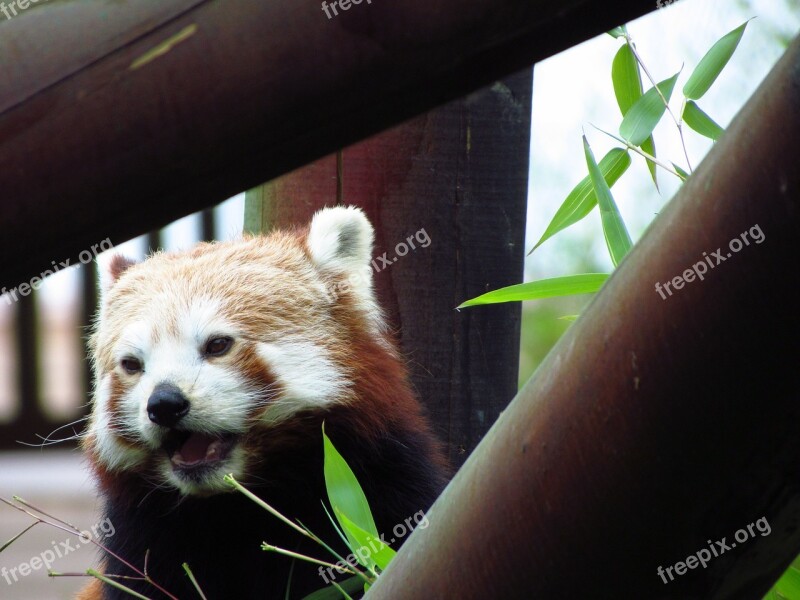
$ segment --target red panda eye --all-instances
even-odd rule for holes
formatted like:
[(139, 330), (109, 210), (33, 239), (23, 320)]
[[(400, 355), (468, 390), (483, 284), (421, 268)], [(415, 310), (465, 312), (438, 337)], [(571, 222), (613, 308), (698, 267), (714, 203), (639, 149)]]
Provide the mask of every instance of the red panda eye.
[(233, 340), (228, 337), (217, 337), (219, 338), (214, 338), (208, 341), (205, 348), (205, 355), (217, 357), (226, 354), (230, 349), (233, 344)]
[(128, 357), (121, 360), (120, 363), (123, 369), (129, 374), (134, 374), (138, 373), (142, 371), (142, 364), (137, 358)]

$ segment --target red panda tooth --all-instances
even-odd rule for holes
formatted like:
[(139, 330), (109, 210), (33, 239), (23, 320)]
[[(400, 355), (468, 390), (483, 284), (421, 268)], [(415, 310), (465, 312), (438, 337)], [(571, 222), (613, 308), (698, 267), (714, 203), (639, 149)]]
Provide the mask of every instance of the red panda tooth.
[(215, 441), (208, 445), (205, 458), (207, 459), (216, 457), (219, 453), (219, 450), (221, 445), (221, 441)]

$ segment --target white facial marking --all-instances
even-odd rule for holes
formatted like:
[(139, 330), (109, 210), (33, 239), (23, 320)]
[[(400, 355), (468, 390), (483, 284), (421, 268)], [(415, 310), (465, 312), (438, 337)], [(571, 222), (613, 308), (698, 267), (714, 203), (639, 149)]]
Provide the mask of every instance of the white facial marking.
[[(114, 351), (117, 362), (116, 371), (121, 379), (134, 378), (118, 405), (119, 414), (115, 416), (130, 435), (151, 449), (132, 450), (119, 444), (109, 428), (110, 373), (104, 374), (95, 396), (95, 415), (91, 430), (96, 435), (99, 460), (110, 469), (132, 469), (154, 452), (159, 458), (158, 469), (167, 481), (185, 494), (227, 490), (225, 483), (213, 477), (200, 484), (183, 478), (173, 471), (166, 453), (161, 448), (166, 430), (150, 421), (147, 412), (147, 401), (158, 383), (169, 383), (179, 388), (190, 402), (190, 412), (180, 421), (181, 428), (209, 434), (241, 434), (247, 431), (247, 415), (258, 402), (264, 402), (264, 390), (256, 390), (235, 370), (222, 361), (209, 360), (203, 353), (209, 338), (225, 336), (241, 340), (241, 333), (220, 317), (220, 303), (207, 299), (196, 299), (177, 319), (177, 335), (169, 333), (163, 323), (164, 316), (155, 305), (151, 314), (125, 328)], [(245, 462), (244, 449), (237, 447), (219, 465), (220, 471), (242, 474)], [(132, 376), (120, 370), (119, 361), (131, 355), (141, 361), (144, 370)]]
[[(108, 407), (111, 393), (110, 386), (111, 378), (110, 374), (106, 374), (102, 379), (95, 393), (95, 408), (89, 430), (89, 434), (94, 436), (96, 449), (99, 461), (112, 471), (132, 469), (138, 465), (146, 458), (147, 454), (144, 450), (129, 447), (120, 443), (111, 428), (111, 415)], [(125, 425), (124, 420), (120, 420), (118, 424)]]
[(307, 340), (300, 339), (269, 343), (260, 343), (257, 348), (257, 352), (277, 378), (283, 392), (270, 406), (264, 414), (264, 419), (270, 423), (280, 422), (305, 409), (323, 407), (344, 400), (351, 384), (344, 369), (332, 361), (324, 347)]

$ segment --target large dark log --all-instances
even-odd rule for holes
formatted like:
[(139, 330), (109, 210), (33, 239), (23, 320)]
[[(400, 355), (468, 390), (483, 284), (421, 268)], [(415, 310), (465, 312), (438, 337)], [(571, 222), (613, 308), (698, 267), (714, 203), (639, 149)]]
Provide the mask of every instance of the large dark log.
[(602, 10), (589, 0), (566, 2), (519, 0), (416, 0), (363, 2), (328, 20), (320, 3), (291, 0), (173, 0), (169, 2), (108, 2), (104, 0), (66, 0), (36, 4), (9, 20), (0, 19), (0, 209), (0, 287), (14, 288), (57, 261), (72, 258), (109, 236), (116, 244), (210, 205), (491, 82), (601, 31), (656, 7), (650, 0), (620, 0), (603, 4)]
[[(800, 42), (798, 38), (675, 199), (665, 208), (604, 288), (493, 427), (429, 513), (430, 527), (416, 531), (368, 594), (369, 600), (427, 598), (483, 599), (488, 598), (760, 598), (800, 550), (800, 291), (797, 283), (800, 260), (800, 159), (797, 142), (800, 124)], [(706, 258), (714, 264), (703, 277), (676, 287), (672, 280)], [(710, 556), (703, 569), (696, 555), (692, 570), (674, 565), (703, 550)], [(746, 232), (748, 245), (728, 245)], [(671, 295), (656, 290), (670, 281)], [(720, 248), (722, 261), (711, 255)]]

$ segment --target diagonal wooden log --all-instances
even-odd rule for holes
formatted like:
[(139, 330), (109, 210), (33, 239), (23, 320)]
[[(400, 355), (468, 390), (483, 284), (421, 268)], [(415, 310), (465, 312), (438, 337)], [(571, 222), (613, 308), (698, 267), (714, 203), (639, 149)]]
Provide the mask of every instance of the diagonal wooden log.
[(364, 2), (328, 19), (319, 2), (288, 0), (186, 0), (126, 2), (99, 0), (55, 0), (32, 5), (9, 20), (0, 16), (0, 195), (0, 288), (12, 289), (60, 261), (77, 259), (78, 253), (109, 237), (116, 244), (222, 200), (514, 72), (604, 30), (656, 8), (652, 0), (621, 0), (605, 3), (601, 12), (592, 1), (496, 0), (417, 0)]
[(800, 235), (800, 38), (796, 40), (691, 179), (662, 212), (604, 288), (493, 427), (428, 514), (430, 525), (415, 532), (368, 594), (368, 599), (457, 598), (463, 600), (493, 598), (760, 598), (800, 550), (800, 288), (797, 284)]

